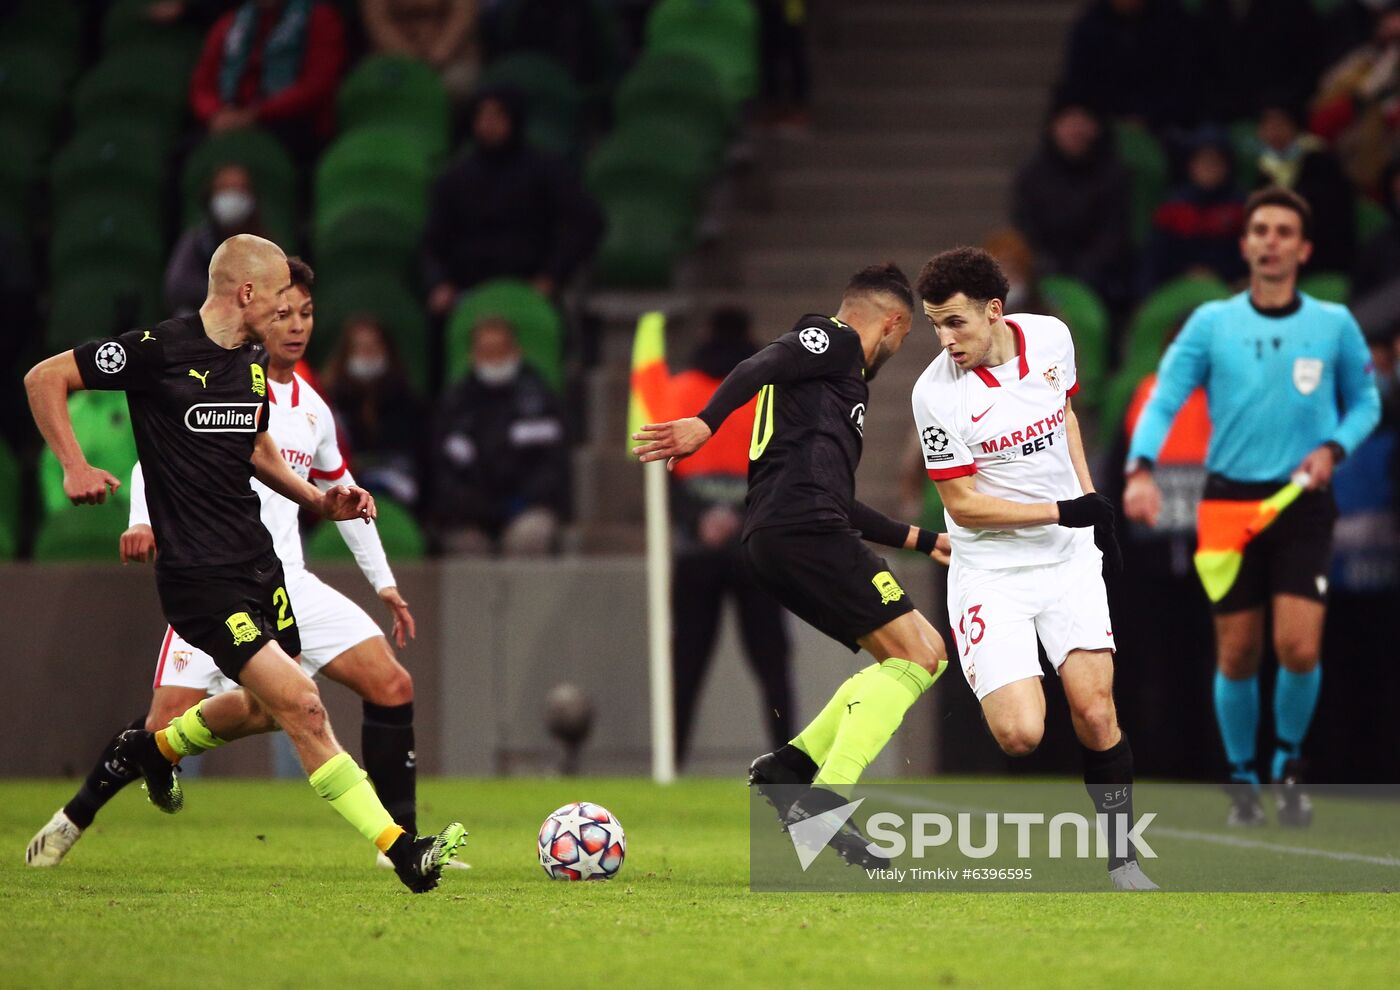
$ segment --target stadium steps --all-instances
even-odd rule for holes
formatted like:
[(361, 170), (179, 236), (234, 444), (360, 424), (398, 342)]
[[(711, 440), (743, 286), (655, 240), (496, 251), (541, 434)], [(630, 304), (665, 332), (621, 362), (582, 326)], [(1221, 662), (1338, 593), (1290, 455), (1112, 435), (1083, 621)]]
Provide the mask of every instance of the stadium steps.
[[(667, 334), (672, 367), (683, 366), (698, 322), (715, 305), (738, 304), (750, 309), (760, 342), (782, 333), (805, 311), (833, 312), (843, 280), (859, 266), (892, 256), (912, 277), (936, 249), (972, 242), (1005, 225), (1014, 171), (1034, 148), (1078, 0), (984, 0), (976, 4), (929, 3), (924, 0), (867, 0), (858, 4), (815, 5), (811, 28), (814, 105), (812, 133), (805, 139), (753, 134), (730, 188), (711, 205), (708, 223), (718, 236), (700, 252), (665, 300), (695, 317)], [(617, 441), (624, 434), (628, 330), (641, 302), (625, 300), (609, 317), (604, 366), (594, 371), (589, 393), (590, 443), (577, 460), (578, 549), (606, 553), (641, 548), (641, 478)], [(920, 318), (904, 348), (872, 384), (858, 489), (862, 499), (886, 512), (899, 513), (899, 476), (916, 444), (908, 400), (913, 382), (937, 351), (927, 323)]]

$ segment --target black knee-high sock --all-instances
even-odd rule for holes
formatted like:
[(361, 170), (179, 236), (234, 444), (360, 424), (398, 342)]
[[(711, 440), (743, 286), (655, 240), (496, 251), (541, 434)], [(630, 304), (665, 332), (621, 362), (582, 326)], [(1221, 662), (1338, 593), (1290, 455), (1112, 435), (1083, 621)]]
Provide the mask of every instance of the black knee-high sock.
[(1134, 822), (1132, 801), (1133, 765), (1132, 753), (1126, 734), (1122, 734), (1119, 743), (1104, 751), (1095, 751), (1082, 746), (1085, 786), (1098, 814), (1107, 816), (1108, 869), (1111, 870), (1137, 858), (1136, 849), (1128, 842), (1126, 856), (1118, 856), (1120, 835), (1126, 835)]
[(63, 809), (66, 816), (81, 829), (86, 829), (94, 819), (100, 809), (123, 788), (139, 776), (139, 772), (121, 761), (116, 755), (115, 751), (118, 738), (122, 731), (144, 728), (146, 717), (142, 715), (132, 721), (109, 740), (98, 760), (89, 773), (79, 790)]
[(392, 707), (381, 706), (365, 701), (363, 705), (362, 752), (365, 769), (381, 801), (396, 823), (412, 835), (416, 835), (416, 763), (412, 702)]

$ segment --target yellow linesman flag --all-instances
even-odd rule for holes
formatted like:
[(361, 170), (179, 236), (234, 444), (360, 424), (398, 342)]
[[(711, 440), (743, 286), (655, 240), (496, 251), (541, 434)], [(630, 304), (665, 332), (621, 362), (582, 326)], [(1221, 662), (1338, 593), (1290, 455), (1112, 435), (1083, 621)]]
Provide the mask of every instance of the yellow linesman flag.
[(665, 317), (662, 312), (652, 311), (643, 314), (639, 319), (634, 340), (632, 355), (628, 423), (628, 453), (633, 453), (631, 437), (645, 425), (667, 421), (670, 417), (667, 400), (670, 376), (665, 357)]
[(1246, 545), (1270, 525), (1304, 490), (1305, 478), (1288, 483), (1266, 500), (1252, 501), (1202, 500), (1198, 513), (1198, 548), (1194, 556), (1194, 563), (1203, 587), (1212, 602), (1219, 602), (1226, 596), (1239, 574)]

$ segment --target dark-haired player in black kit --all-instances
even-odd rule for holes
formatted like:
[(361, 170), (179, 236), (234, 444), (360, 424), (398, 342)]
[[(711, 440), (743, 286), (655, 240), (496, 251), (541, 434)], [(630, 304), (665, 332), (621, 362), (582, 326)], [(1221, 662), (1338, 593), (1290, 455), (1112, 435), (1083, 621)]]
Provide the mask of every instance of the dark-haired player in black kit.
[[(753, 761), (749, 779), (789, 824), (835, 809), (898, 728), (906, 712), (947, 666), (942, 637), (915, 608), (886, 565), (862, 540), (934, 554), (939, 551), (934, 533), (894, 521), (855, 499), (855, 474), (861, 456), (869, 379), (899, 348), (912, 326), (913, 295), (905, 275), (889, 263), (862, 270), (849, 281), (836, 316), (804, 315), (789, 332), (734, 368), (697, 416), (644, 427), (633, 439), (645, 442), (635, 450), (644, 461), (683, 458), (699, 449), (728, 415), (758, 393), (750, 460), (742, 554), (761, 585), (792, 612), (854, 652), (863, 647), (877, 660), (844, 682), (818, 716), (790, 743)], [(885, 861), (869, 852), (860, 833), (848, 824), (830, 842), (847, 861), (873, 867)]]
[(336, 740), (315, 684), (291, 658), (301, 652), (295, 614), (250, 479), (254, 474), (269, 488), (328, 519), (375, 518), (373, 499), (361, 489), (339, 485), (324, 492), (292, 472), (269, 433), (265, 353), (256, 344), (285, 309), (290, 277), (286, 256), (275, 244), (249, 234), (225, 240), (211, 259), (208, 296), (198, 314), (83, 345), (45, 360), (28, 373), (25, 382), (37, 426), (64, 469), (64, 491), (75, 504), (100, 503), (121, 484), (112, 474), (87, 462), (72, 430), (67, 395), (82, 388), (126, 391), (140, 459), (146, 474), (146, 496), (157, 543), (156, 584), (167, 620), (187, 642), (209, 654), (223, 673), (243, 688), (207, 699), (153, 734), (135, 728), (122, 734), (114, 755), (143, 774), (151, 801), (168, 814), (180, 811), (184, 799), (173, 769), (180, 759), (280, 724), (294, 744), (316, 792), (391, 859), (400, 878), (415, 893), (431, 889), (466, 835), (456, 822), (436, 836), (418, 838), (395, 824), (360, 768)]

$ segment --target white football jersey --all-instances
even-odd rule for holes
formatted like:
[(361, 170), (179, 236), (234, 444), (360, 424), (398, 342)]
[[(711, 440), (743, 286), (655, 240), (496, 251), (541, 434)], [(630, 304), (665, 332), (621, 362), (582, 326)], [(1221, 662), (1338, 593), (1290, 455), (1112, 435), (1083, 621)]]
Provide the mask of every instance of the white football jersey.
[[(1018, 355), (1004, 365), (961, 370), (944, 351), (922, 373), (911, 396), (927, 473), (935, 482), (973, 475), (976, 490), (989, 496), (1024, 503), (1055, 502), (1083, 495), (1068, 449), (1066, 426), (1066, 399), (1077, 391), (1077, 374), (1072, 337), (1063, 321), (1044, 315), (1018, 314), (1004, 317), (1018, 341)], [(944, 512), (953, 549), (963, 566), (988, 569), (1028, 566), (1068, 560), (1080, 543), (1092, 540), (1092, 532), (1053, 525), (1006, 530), (965, 529)]]
[[(338, 445), (333, 413), (321, 396), (298, 375), (293, 374), (292, 382), (283, 384), (268, 378), (270, 419), (268, 429), (290, 467), (303, 479), (339, 481), (347, 474), (347, 467)], [(275, 550), (286, 571), (305, 569), (305, 563), (299, 525), (299, 505), (267, 489), (256, 477), (250, 484), (261, 500), (261, 518), (273, 539)]]

